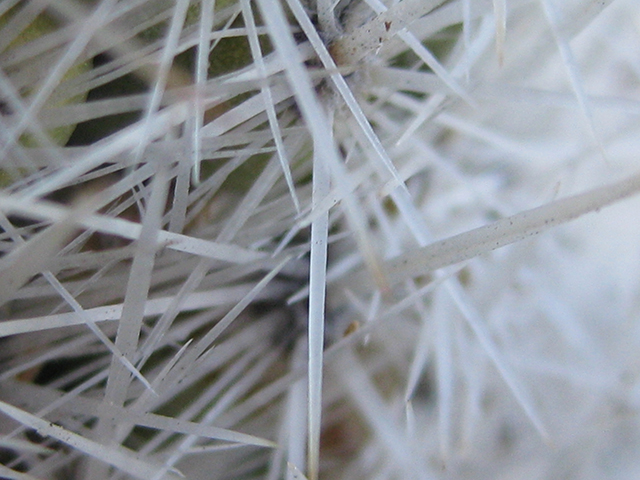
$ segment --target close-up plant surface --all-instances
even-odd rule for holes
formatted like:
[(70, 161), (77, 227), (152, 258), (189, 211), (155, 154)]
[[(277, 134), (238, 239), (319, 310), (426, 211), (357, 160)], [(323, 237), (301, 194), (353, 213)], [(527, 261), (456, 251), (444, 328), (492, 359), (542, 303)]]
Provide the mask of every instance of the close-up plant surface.
[(640, 249), (640, 166), (640, 13), (634, 0), (125, 0), (1, 0), (0, 13), (0, 478), (15, 479), (546, 479), (626, 479), (640, 476)]

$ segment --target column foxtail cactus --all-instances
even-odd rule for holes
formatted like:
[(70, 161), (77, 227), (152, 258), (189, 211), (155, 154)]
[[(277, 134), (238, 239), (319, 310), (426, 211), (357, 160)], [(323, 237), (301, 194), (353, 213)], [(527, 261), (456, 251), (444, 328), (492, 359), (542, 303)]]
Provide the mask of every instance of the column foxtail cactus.
[(23, 480), (251, 480), (640, 479), (640, 161), (640, 14), (636, 0), (2, 0), (0, 8), (0, 478)]

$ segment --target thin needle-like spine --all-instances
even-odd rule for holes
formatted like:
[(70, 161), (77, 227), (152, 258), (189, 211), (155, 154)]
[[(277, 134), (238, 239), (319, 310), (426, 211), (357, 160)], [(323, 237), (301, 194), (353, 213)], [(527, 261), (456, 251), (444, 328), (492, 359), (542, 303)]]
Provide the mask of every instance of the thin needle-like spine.
[(548, 0), (540, 0), (566, 69), (576, 98), (590, 134), (601, 153), (603, 158), (607, 158), (605, 150), (599, 135), (597, 133), (591, 106), (584, 88), (584, 83), (582, 79), (566, 33), (560, 30), (560, 25), (559, 14), (556, 10), (555, 6)]
[[(311, 241), (309, 287), (309, 323), (308, 327), (309, 355), (309, 386), (308, 394), (309, 398), (308, 409), (309, 436), (308, 445), (308, 476), (310, 480), (317, 480), (319, 469), (320, 437), (322, 402), (323, 358), (327, 259), (329, 216), (328, 211), (325, 211), (311, 223)], [(315, 205), (329, 194), (331, 188), (329, 172), (320, 155), (316, 154), (314, 158), (313, 169), (313, 204)]]
[[(329, 121), (318, 100), (288, 27), (285, 14), (280, 4), (274, 0), (259, 0), (259, 5), (273, 41), (280, 56), (303, 117), (312, 135), (314, 146), (314, 186), (323, 192), (325, 187), (319, 182), (330, 181), (327, 173), (315, 169), (326, 168), (333, 160), (337, 161), (337, 156)], [(310, 358), (309, 373), (315, 377), (313, 384), (310, 378), (309, 405), (309, 480), (317, 480), (319, 468), (319, 449), (320, 429), (319, 418), (321, 406), (322, 345), (324, 333), (323, 329), (326, 269), (326, 243), (328, 223), (316, 219), (315, 228), (312, 223), (312, 272), (309, 280), (313, 283), (314, 308), (309, 307), (309, 327), (319, 331), (315, 332), (312, 341), (310, 332), (310, 346), (317, 350), (320, 343), (320, 359), (309, 351)], [(324, 245), (316, 245), (313, 238), (321, 241), (324, 237)]]
[(506, 0), (493, 0), (493, 5), (495, 20), (495, 25), (496, 49), (499, 65), (502, 66), (504, 62), (504, 48), (506, 36), (506, 20), (507, 22)]
[(210, 47), (210, 33), (213, 29), (216, 0), (201, 0), (200, 5), (201, 12), (200, 16), (195, 75), (194, 110), (192, 141), (192, 154), (193, 164), (192, 179), (195, 184), (200, 183), (202, 152), (202, 137), (201, 132), (204, 122), (203, 90), (205, 89), (208, 74)]
[(162, 53), (162, 57), (160, 63), (143, 122), (143, 133), (140, 137), (139, 143), (134, 151), (134, 155), (136, 163), (138, 162), (151, 139), (147, 133), (151, 128), (154, 116), (158, 110), (167, 85), (174, 58), (177, 50), (177, 46), (189, 5), (189, 1), (185, 0), (177, 0), (171, 20), (171, 24)]
[(297, 213), (300, 214), (300, 205), (296, 192), (289, 161), (283, 141), (280, 127), (274, 106), (274, 99), (270, 87), (267, 83), (267, 73), (259, 41), (254, 17), (248, 0), (241, 0), (241, 4), (243, 13), (243, 17), (247, 25), (248, 35), (247, 35), (253, 60), (262, 84), (261, 89), (261, 93), (270, 128), (272, 132), (272, 137), (275, 144), (277, 153), (292, 200)]

